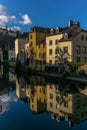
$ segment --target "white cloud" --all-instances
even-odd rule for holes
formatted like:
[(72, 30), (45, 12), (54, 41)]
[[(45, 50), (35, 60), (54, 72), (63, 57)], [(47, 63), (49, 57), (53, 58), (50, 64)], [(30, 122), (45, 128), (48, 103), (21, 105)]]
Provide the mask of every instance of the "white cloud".
[(11, 16), (8, 18), (12, 19), (16, 19), (16, 16)]
[(4, 15), (0, 15), (0, 25), (3, 26), (7, 24), (9, 20), (8, 16)]
[(5, 26), (8, 22), (13, 21), (17, 18), (14, 16), (1, 15), (0, 16), (0, 26)]
[(6, 26), (6, 24), (12, 21), (15, 21), (16, 17), (13, 15), (14, 16), (10, 16), (7, 14), (7, 10), (5, 6), (1, 4), (0, 5), (0, 26)]
[(21, 15), (23, 14), (19, 14), (22, 18), (24, 20), (20, 21), (21, 24), (26, 25), (32, 24), (32, 22), (28, 15), (27, 14)]
[(6, 7), (1, 4), (0, 5), (0, 14), (6, 14), (7, 12), (7, 11)]
[[(3, 27), (7, 25), (7, 24), (11, 24), (9, 25), (14, 24), (13, 26), (15, 27), (9, 28), (12, 30), (19, 30), (20, 32), (21, 28), (19, 27), (19, 23), (21, 23), (23, 25), (27, 25), (32, 24), (32, 22), (29, 16), (27, 15), (29, 14), (20, 14), (22, 13), (18, 14), (22, 17), (21, 18), (19, 21), (16, 17), (17, 16), (12, 15), (8, 15), (7, 9), (4, 5), (0, 4), (0, 27)], [(18, 24), (18, 26), (15, 26), (16, 25)]]

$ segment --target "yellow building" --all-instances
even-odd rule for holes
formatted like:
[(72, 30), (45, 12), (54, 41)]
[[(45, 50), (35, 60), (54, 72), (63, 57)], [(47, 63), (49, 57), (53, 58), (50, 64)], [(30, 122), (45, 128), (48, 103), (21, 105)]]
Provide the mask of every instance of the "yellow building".
[(30, 104), (30, 108), (33, 112), (38, 113), (42, 112), (46, 112), (46, 88), (43, 86), (36, 85), (38, 86), (34, 86), (33, 93), (31, 93)]
[(42, 86), (42, 82), (44, 82), (44, 79), (40, 79), (40, 77), (36, 77), (36, 80), (35, 77), (32, 77), (30, 81), (32, 83), (30, 83), (32, 87), (31, 88), (30, 104), (30, 108), (33, 112), (38, 113), (45, 112), (46, 110), (46, 104), (47, 100), (46, 93), (46, 88), (43, 84)]
[(45, 41), (46, 33), (47, 35), (50, 31), (50, 29), (48, 28), (38, 27), (35, 27), (31, 28), (31, 29), (28, 37), (30, 46), (30, 55), (33, 60), (31, 60), (32, 65), (29, 65), (33, 68), (31, 69), (37, 69), (39, 72), (39, 70), (43, 70), (43, 64), (46, 59), (45, 54), (46, 54)]

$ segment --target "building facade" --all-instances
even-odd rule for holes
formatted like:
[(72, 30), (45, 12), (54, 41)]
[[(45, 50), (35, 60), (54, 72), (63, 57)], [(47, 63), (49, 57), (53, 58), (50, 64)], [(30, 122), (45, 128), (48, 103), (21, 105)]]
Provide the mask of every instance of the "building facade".
[[(46, 62), (50, 64), (56, 64), (57, 60), (58, 62), (57, 56), (59, 55), (58, 52), (58, 48), (62, 48), (61, 49), (63, 53), (63, 56), (61, 57), (69, 59), (67, 60), (71, 62), (71, 61), (76, 62), (87, 62), (87, 31), (82, 30), (80, 27), (79, 23), (77, 22), (78, 23), (74, 23), (71, 21), (68, 22), (68, 27), (66, 27), (59, 30), (59, 29), (57, 28), (53, 33), (53, 34), (47, 36), (46, 39)], [(55, 31), (58, 30), (60, 31)]]
[(46, 53), (45, 38), (48, 33), (49, 33), (50, 29), (48, 28), (39, 27), (35, 27), (31, 28), (28, 38), (30, 40), (28, 41), (30, 45), (29, 49), (30, 48), (29, 52), (30, 50), (30, 57), (31, 61), (30, 59), (30, 65), (32, 68), (33, 69), (37, 69), (39, 72), (39, 70), (43, 70), (43, 63), (45, 62), (46, 58), (45, 53), (46, 55)]
[(15, 41), (15, 57), (17, 61), (17, 59), (22, 63), (24, 63), (24, 59), (25, 55), (24, 57), (25, 53), (24, 55), (25, 49), (26, 38), (20, 39), (17, 38)]

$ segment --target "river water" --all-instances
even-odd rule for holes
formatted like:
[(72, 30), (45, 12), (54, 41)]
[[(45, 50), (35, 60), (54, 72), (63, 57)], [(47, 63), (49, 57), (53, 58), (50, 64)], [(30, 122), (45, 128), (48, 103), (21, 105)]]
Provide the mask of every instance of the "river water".
[(32, 75), (27, 75), (27, 76), (20, 73), (15, 73), (14, 70), (5, 66), (1, 66), (0, 69), (0, 130), (66, 130), (78, 130), (87, 129), (87, 86), (86, 84), (70, 82), (68, 81), (58, 81), (52, 78), (50, 79), (47, 77), (43, 77)]

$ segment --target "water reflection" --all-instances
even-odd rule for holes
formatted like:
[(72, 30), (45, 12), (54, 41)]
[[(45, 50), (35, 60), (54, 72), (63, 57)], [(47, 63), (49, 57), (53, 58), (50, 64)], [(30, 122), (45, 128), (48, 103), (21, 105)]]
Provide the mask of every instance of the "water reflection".
[(65, 88), (61, 86), (63, 85), (62, 83), (56, 84), (51, 83), (44, 81), (46, 80), (42, 77), (36, 76), (38, 77), (33, 76), (29, 77), (28, 81), (22, 76), (17, 79), (16, 80), (16, 94), (18, 97), (19, 98), (28, 102), (30, 102), (30, 107), (31, 111), (35, 114), (46, 112), (51, 114), (51, 118), (54, 119), (59, 122), (63, 120), (64, 120), (68, 121), (69, 125), (69, 126), (73, 126), (74, 123), (76, 123), (78, 124), (83, 121), (87, 119), (87, 89), (85, 86), (83, 90), (77, 83), (76, 85), (72, 84), (68, 84), (68, 86), (66, 82)]
[(15, 90), (15, 77), (16, 79), (15, 75), (10, 72), (9, 71), (8, 66), (1, 66), (0, 69), (0, 114), (2, 114), (10, 109), (10, 103), (12, 102), (16, 102), (17, 100), (17, 98), (14, 98), (13, 95), (9, 94)]
[[(59, 82), (55, 82), (55, 83), (43, 77), (37, 76), (33, 76), (33, 75), (26, 77), (22, 75), (19, 75), (15, 76), (15, 73), (11, 70), (4, 70), (2, 66), (0, 69), (0, 114), (4, 113), (6, 111), (10, 110), (10, 105), (13, 101), (14, 103), (17, 102), (19, 98), (19, 100), (25, 102), (23, 103), (28, 103), (30, 104), (30, 108), (29, 109), (31, 110), (32, 114), (37, 114), (45, 113), (50, 114), (50, 118), (51, 118), (58, 122), (66, 120), (64, 121), (68, 122), (69, 126), (73, 126), (74, 124), (78, 124), (84, 121), (85, 120), (87, 120), (87, 87), (85, 84), (73, 83), (69, 83), (65, 81)], [(16, 90), (15, 92), (16, 96), (13, 95), (14, 90)]]

